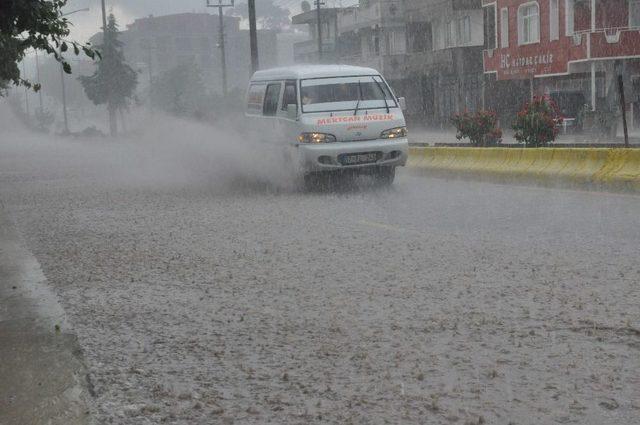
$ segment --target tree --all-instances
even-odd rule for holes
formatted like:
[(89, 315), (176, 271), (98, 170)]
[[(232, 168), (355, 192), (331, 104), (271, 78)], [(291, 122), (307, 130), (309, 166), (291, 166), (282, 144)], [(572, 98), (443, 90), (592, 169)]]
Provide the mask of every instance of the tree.
[(137, 82), (137, 74), (125, 61), (122, 51), (122, 44), (118, 39), (119, 32), (115, 18), (112, 13), (108, 18), (107, 28), (104, 33), (103, 43), (97, 48), (102, 52), (102, 57), (98, 62), (97, 68), (93, 75), (78, 77), (88, 97), (95, 105), (106, 104), (109, 114), (110, 133), (114, 137), (117, 133), (117, 126), (116, 115), (117, 111), (126, 107), (129, 100), (133, 95)]
[(52, 55), (61, 63), (66, 73), (71, 73), (71, 67), (61, 55), (70, 49), (77, 55), (82, 51), (88, 56), (92, 58), (100, 55), (91, 48), (89, 43), (83, 45), (65, 40), (69, 33), (69, 21), (63, 17), (61, 10), (68, 0), (1, 0), (0, 5), (0, 94), (11, 84), (33, 87), (36, 92), (40, 88), (38, 84), (33, 84), (21, 76), (18, 64), (24, 57), (27, 50), (32, 49), (42, 50)]
[(153, 83), (150, 90), (150, 98), (154, 107), (174, 115), (184, 117), (196, 117), (203, 112), (206, 107), (207, 100), (207, 96), (203, 89), (202, 77), (198, 68), (194, 63), (182, 63), (164, 72)]

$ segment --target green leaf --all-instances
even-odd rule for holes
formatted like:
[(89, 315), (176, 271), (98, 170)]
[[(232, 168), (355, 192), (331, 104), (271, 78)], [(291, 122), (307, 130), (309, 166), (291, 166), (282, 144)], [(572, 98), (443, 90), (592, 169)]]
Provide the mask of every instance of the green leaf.
[(68, 74), (71, 74), (71, 67), (69, 63), (65, 62), (62, 63), (62, 64), (64, 72)]
[(95, 59), (95, 52), (92, 50), (84, 46), (83, 45), (82, 49), (85, 55), (92, 59)]
[(73, 44), (73, 49), (76, 56), (79, 55), (80, 51), (80, 50), (76, 44), (74, 42)]
[(63, 42), (60, 46), (60, 51), (62, 52), (66, 52), (68, 49), (67, 43), (65, 42)]

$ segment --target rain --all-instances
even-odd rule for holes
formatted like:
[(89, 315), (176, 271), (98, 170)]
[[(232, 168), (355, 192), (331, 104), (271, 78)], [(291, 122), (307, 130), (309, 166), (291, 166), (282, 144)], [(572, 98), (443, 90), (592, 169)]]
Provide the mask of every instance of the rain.
[[(20, 0), (0, 8), (0, 168), (0, 424), (533, 424), (630, 424), (640, 422), (640, 263), (640, 1), (631, 0), (234, 0), (68, 0), (62, 5), (46, 0)], [(28, 22), (41, 24), (31, 35)]]

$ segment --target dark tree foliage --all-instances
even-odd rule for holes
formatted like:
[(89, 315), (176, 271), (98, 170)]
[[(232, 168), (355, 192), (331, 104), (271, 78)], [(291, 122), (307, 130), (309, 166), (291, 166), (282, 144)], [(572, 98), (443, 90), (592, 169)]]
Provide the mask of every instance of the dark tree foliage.
[(133, 96), (137, 81), (137, 74), (125, 61), (122, 49), (122, 44), (118, 39), (119, 33), (115, 17), (110, 14), (102, 44), (96, 47), (102, 52), (102, 58), (98, 61), (97, 68), (93, 75), (78, 77), (88, 98), (96, 105), (106, 104), (109, 113), (111, 135), (117, 134), (116, 114), (118, 110), (126, 107), (129, 100)]
[(88, 56), (92, 58), (100, 55), (87, 44), (82, 45), (64, 40), (69, 34), (69, 21), (62, 16), (61, 10), (68, 0), (0, 0), (0, 92), (10, 84), (21, 85), (32, 87), (37, 91), (40, 87), (21, 77), (18, 63), (24, 58), (26, 50), (33, 49), (45, 51), (53, 56), (62, 63), (63, 68), (66, 73), (71, 73), (71, 67), (62, 56), (64, 52), (71, 50), (77, 55), (82, 51)]

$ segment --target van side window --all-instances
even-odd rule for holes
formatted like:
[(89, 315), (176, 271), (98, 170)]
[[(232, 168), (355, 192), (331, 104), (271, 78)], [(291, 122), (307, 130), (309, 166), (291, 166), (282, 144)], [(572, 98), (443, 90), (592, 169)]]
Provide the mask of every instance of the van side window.
[(251, 113), (260, 114), (262, 111), (264, 101), (265, 91), (265, 84), (251, 84), (248, 91), (247, 102), (247, 112)]
[(287, 81), (285, 84), (282, 107), (281, 109), (284, 111), (287, 111), (289, 105), (297, 105), (297, 89), (295, 81)]
[(275, 116), (277, 112), (278, 103), (280, 98), (281, 83), (274, 83), (267, 86), (264, 102), (263, 111), (263, 115), (268, 116)]

